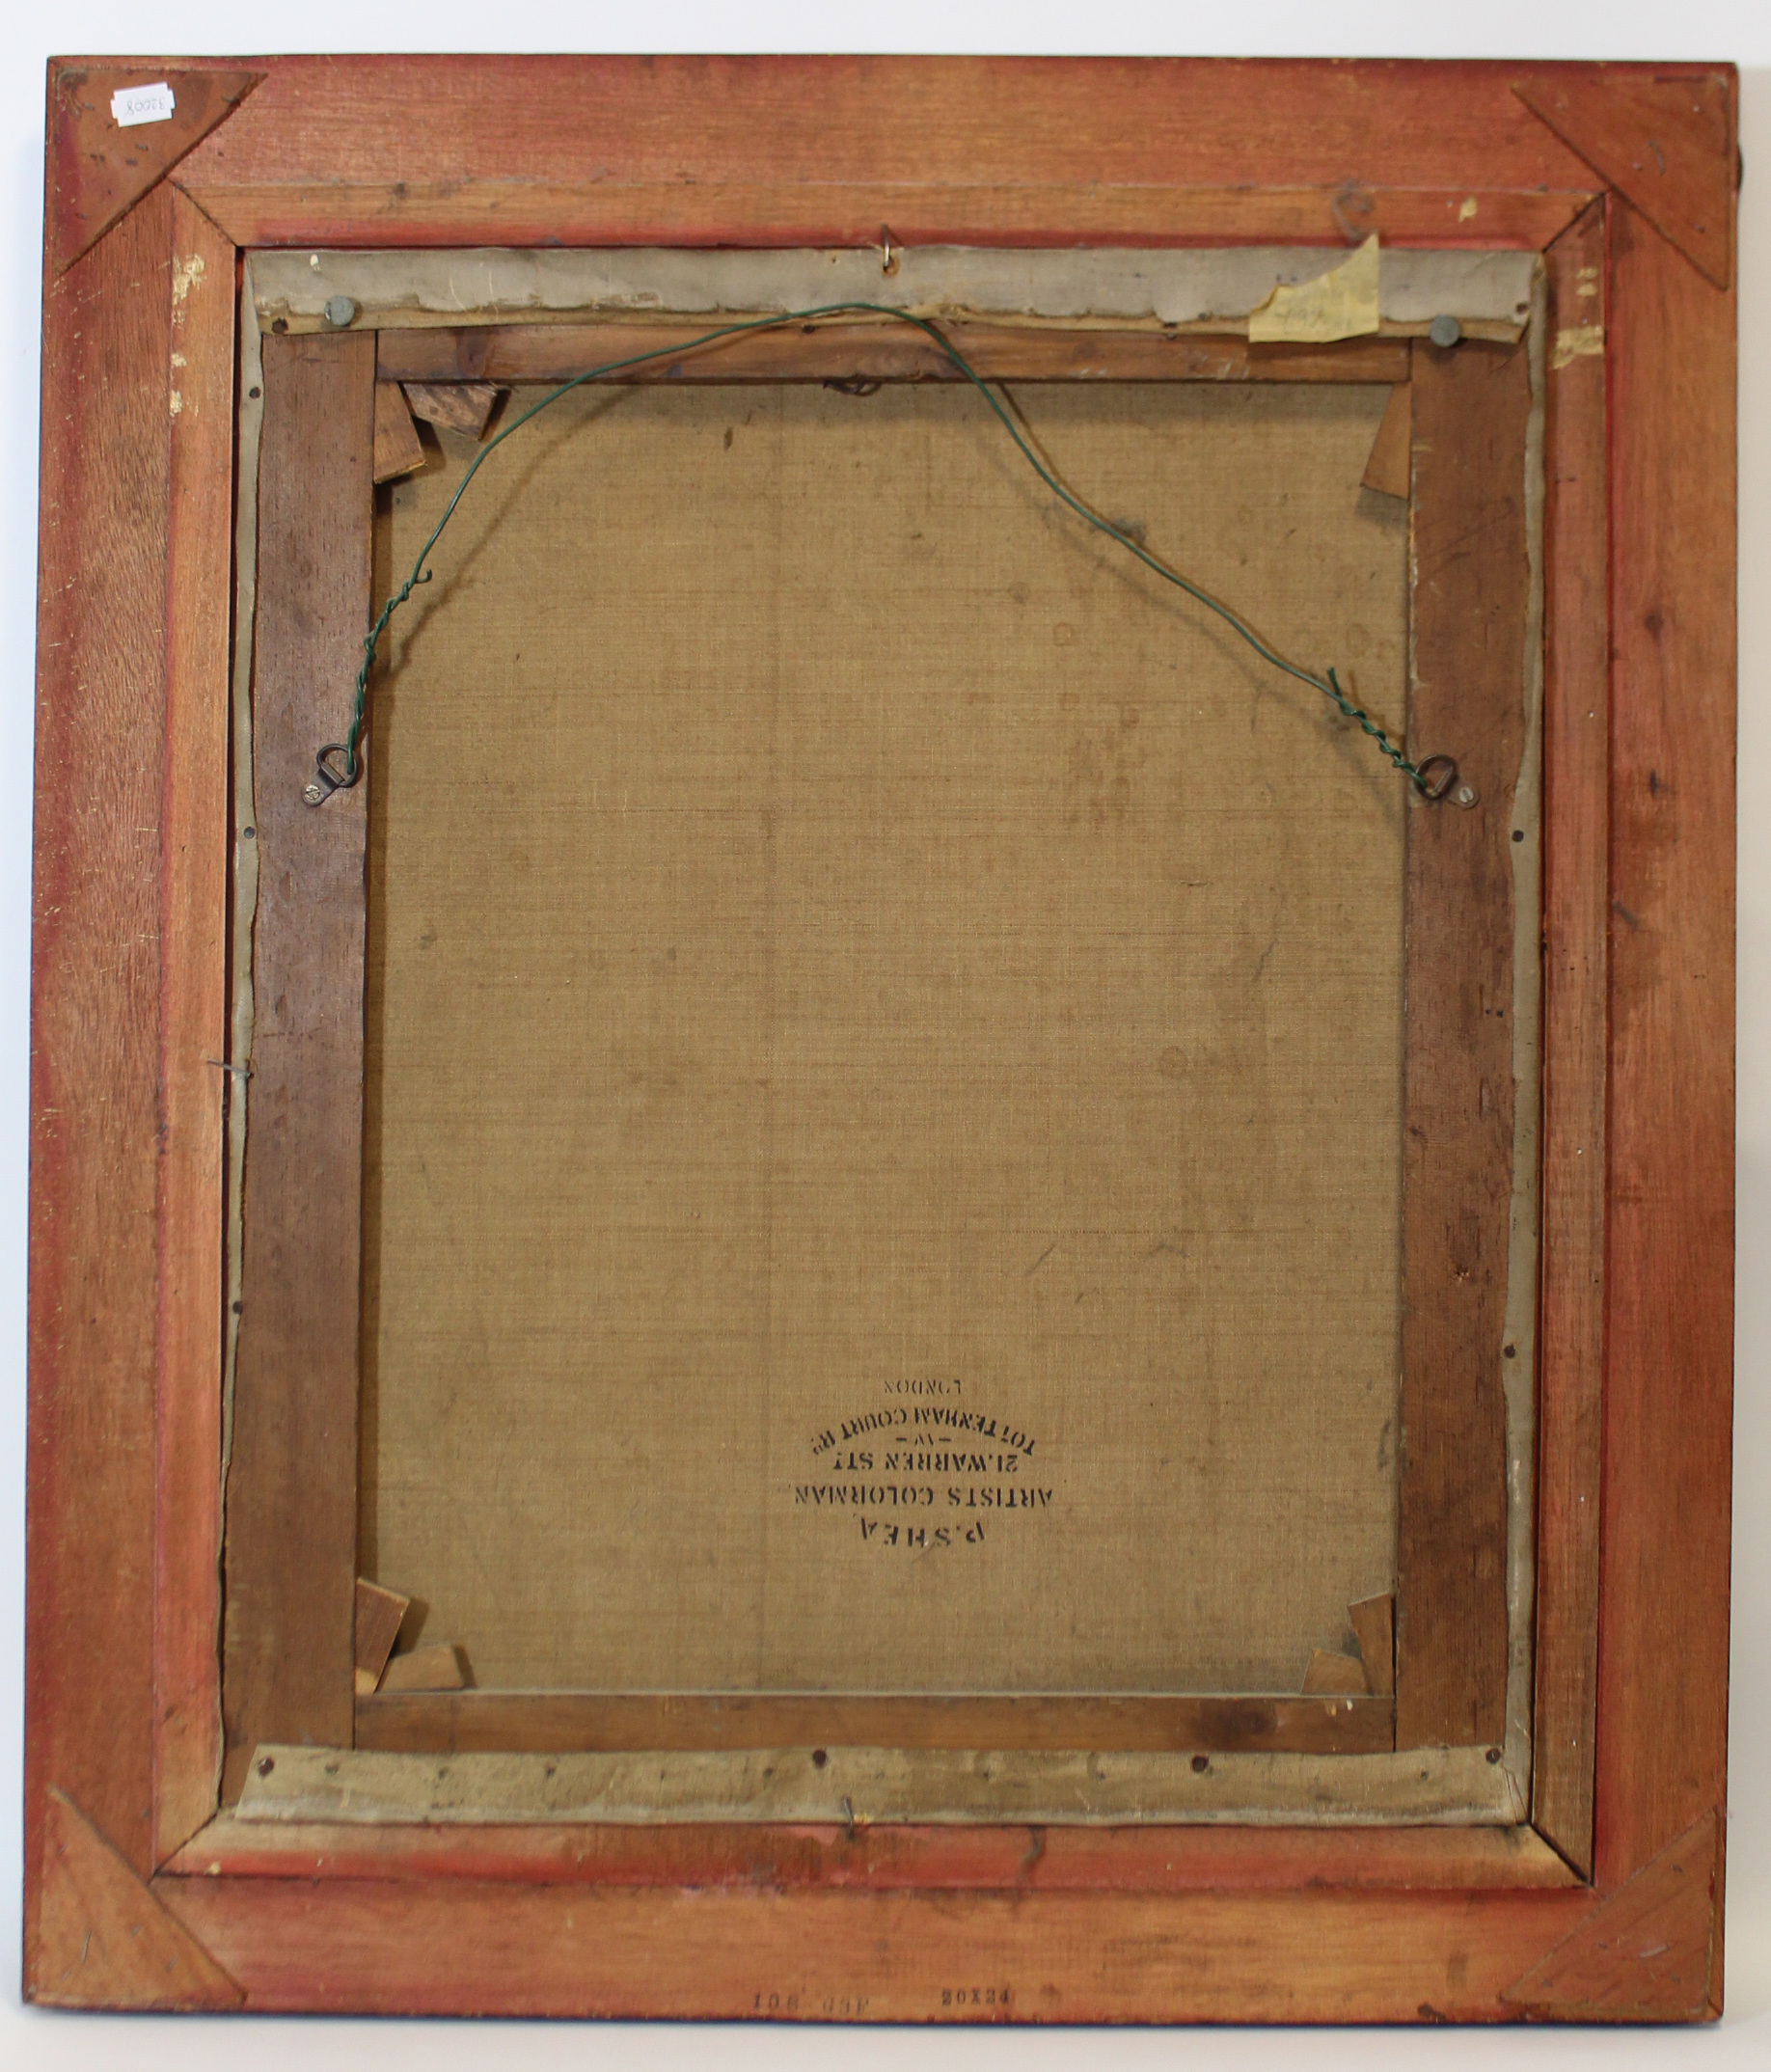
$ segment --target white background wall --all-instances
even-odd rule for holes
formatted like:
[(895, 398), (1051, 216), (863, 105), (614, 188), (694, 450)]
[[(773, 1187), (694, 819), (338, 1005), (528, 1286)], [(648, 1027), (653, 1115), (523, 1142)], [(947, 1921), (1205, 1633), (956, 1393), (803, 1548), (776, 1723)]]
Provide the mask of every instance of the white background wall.
[[(0, 283), (10, 284), (0, 328), (0, 2063), (17, 2066), (584, 2066), (794, 2068), (840, 2062), (851, 2072), (915, 2062), (929, 2072), (1091, 2067), (1251, 2066), (1285, 2058), (1318, 2066), (1771, 2065), (1771, 1507), (1763, 1494), (1771, 1470), (1771, 8), (1764, 1), (1502, 0), (1429, 11), (1416, 0), (1368, 0), (1355, 11), (1293, 0), (1246, 0), (1240, 9), (1106, 0), (903, 0), (872, 16), (807, 0), (684, 0), (668, 10), (542, 0), (504, 11), (457, 1), (309, 0), (286, 16), (203, 0), (160, 0), (152, 7), (77, 0), (32, 8), (17, 1), (0, 67)], [(1728, 2018), (1719, 2033), (1413, 2031), (1388, 2034), (862, 2031), (89, 2018), (26, 2011), (18, 2002), (23, 1508), (27, 997), (43, 79), (49, 54), (239, 53), (262, 50), (820, 50), (1735, 60), (1743, 68), (1740, 352), (1741, 504), (1738, 1307)]]

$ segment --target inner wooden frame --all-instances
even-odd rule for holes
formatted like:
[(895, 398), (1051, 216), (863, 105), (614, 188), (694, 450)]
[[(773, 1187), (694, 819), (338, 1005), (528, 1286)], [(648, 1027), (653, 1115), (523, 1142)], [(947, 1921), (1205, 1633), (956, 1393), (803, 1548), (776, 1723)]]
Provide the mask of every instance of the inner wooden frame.
[[(1731, 1034), (1733, 76), (1726, 68), (952, 63), (948, 61), (267, 61), (242, 107), (65, 271), (47, 255), (33, 1099), (25, 1977), (31, 1997), (89, 2004), (973, 2019), (1698, 2018), (1720, 2009), (1720, 1842), (1726, 1749)], [(222, 938), (234, 263), (239, 247), (505, 241), (869, 242), (883, 220), (918, 242), (1337, 239), (1349, 205), (1385, 236), (1541, 248), (1547, 268), (1544, 1182), (1533, 1828), (1500, 1832), (877, 1830), (252, 1829), (216, 1817), (221, 1159), (215, 1059), (228, 1060)], [(1722, 198), (1692, 241), (1606, 140), (1680, 93), (1716, 130), (1688, 148)], [(51, 67), (51, 165), (63, 164), (75, 93), (94, 65)], [(1604, 1933), (1681, 1890), (1692, 1904), (1666, 1944)], [(934, 1931), (980, 1992), (944, 1998), (919, 1960)], [(439, 177), (435, 110), (472, 109)], [(161, 60), (113, 75), (203, 79), (204, 65)], [(97, 1894), (131, 1927), (110, 1943), (90, 1933)], [(645, 140), (678, 137), (692, 178)], [(986, 2010), (982, 1976), (1012, 1989)]]
[[(338, 732), (352, 626), (373, 615), (368, 577), (375, 375), (463, 380), (495, 369), (558, 379), (668, 338), (659, 323), (263, 337), (251, 801), (259, 890), (250, 947), (258, 1015), (248, 1112), (239, 1332), (228, 1495), (224, 1689), (231, 1798), (259, 1743), (423, 1751), (862, 1747), (1360, 1756), (1395, 1749), (1476, 1746), (1513, 1778), (1485, 1817), (1522, 1818), (1530, 1765), (1525, 1734), (1508, 1735), (1510, 1453), (1503, 1358), (1530, 1374), (1530, 1297), (1516, 1345), (1507, 1329), (1514, 1159), (1514, 786), (1525, 780), (1535, 546), (1528, 508), (1531, 343), (1373, 340), (1277, 349), (1133, 331), (959, 327), (967, 358), (999, 378), (1407, 381), (1413, 410), (1408, 749), (1419, 759), (1451, 743), (1478, 810), (1412, 798), (1405, 819), (1402, 1375), (1395, 1696), (1006, 1697), (472, 1693), (352, 1698), (357, 1397), (355, 1206), (361, 1195), (363, 868), (368, 786), (311, 810), (300, 800), (315, 743)], [(914, 380), (957, 372), (930, 341), (899, 327), (839, 321), (758, 332), (633, 370), (633, 380)]]

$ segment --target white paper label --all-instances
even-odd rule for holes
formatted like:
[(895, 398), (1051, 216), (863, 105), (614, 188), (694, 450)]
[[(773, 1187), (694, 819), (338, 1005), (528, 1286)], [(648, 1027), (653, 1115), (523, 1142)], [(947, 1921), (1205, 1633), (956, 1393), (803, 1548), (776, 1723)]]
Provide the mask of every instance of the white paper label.
[(112, 116), (120, 127), (170, 120), (175, 111), (175, 96), (168, 83), (161, 82), (114, 92), (111, 100)]

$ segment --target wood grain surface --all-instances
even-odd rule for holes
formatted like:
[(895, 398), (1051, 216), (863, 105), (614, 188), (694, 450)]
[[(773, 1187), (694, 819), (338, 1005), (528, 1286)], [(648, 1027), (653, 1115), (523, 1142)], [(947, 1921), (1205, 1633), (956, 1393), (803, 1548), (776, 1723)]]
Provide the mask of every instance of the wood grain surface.
[[(217, 368), (178, 341), (175, 255), (220, 264), (229, 239), (298, 245), (1388, 240), (1552, 246), (1600, 181), (1513, 94), (1507, 67), (953, 60), (291, 59), (45, 291), (34, 848), (25, 1712), (25, 1992), (85, 2004), (151, 2003), (151, 1982), (120, 1936), (121, 1963), (63, 1993), (79, 1913), (109, 1909), (167, 1851), (150, 1891), (202, 1948), (178, 1952), (224, 2002), (237, 1980), (250, 2006), (813, 2019), (1574, 2019), (1703, 2014), (1718, 2006), (1725, 1788), (1731, 1337), (1735, 303), (1615, 195), (1603, 280), (1604, 352), (1551, 368), (1547, 576), (1545, 1256), (1538, 1818), (1577, 1867), (1587, 1821), (1582, 1733), (1595, 1742), (1591, 1861), (1605, 1917), (1531, 1831), (510, 1829), (278, 1831), (224, 1817), (177, 1847), (203, 1800), (204, 1106), (184, 1044), (204, 1024)], [(350, 1735), (359, 1128), (349, 989), (362, 960), (361, 793), (310, 816), (295, 798), (318, 741), (341, 733), (368, 594), (373, 342), (359, 338), (267, 341), (267, 437), (279, 450), (257, 702), (263, 828), (259, 1039), (229, 1563), (228, 1721), (240, 1738)], [(1438, 1008), (1409, 1007), (1410, 1057), (1430, 1041), (1460, 1059), (1410, 1144), (1399, 1713), (1407, 1736), (1497, 1732), (1505, 1658), (1494, 1267), (1505, 1204), (1456, 1221), (1429, 1206), (1449, 1173), (1499, 1133), (1500, 970), (1456, 918), (1409, 950)], [(1477, 812), (1411, 815), (1415, 915), (1505, 880), (1507, 744), (1474, 720), (1510, 641), (1515, 516), (1434, 486), (1523, 392), (1523, 356), (1469, 345), (1414, 365), (1419, 556), (1415, 752), (1449, 750), (1484, 794)], [(1609, 802), (1585, 720), (1595, 678), (1591, 543), (1607, 506), (1611, 534)], [(1678, 1932), (1642, 2002), (1605, 1969), (1612, 1922)], [(1594, 1348), (1605, 1357), (1598, 1648), (1589, 1706)], [(1568, 1153), (1607, 1116), (1609, 1276), (1594, 1279), (1594, 1186)], [(1563, 309), (1594, 226), (1549, 256)], [(1609, 841), (1608, 944), (1594, 941), (1594, 856)], [(1595, 387), (1610, 414), (1609, 481), (1596, 491)], [(341, 1047), (306, 1021), (311, 958)], [(1594, 1104), (1601, 989), (1610, 1050), (1604, 1111)], [(437, 379), (493, 372), (460, 343)], [(1233, 354), (1196, 378), (1260, 378)]]
[(1595, 191), (1594, 175), (1510, 92), (1516, 69), (1498, 65), (850, 57), (390, 57), (277, 59), (243, 108), (180, 165), (177, 179), (237, 244), (880, 244), (887, 225), (896, 243), (1316, 242), (1336, 245), (1376, 230), (1386, 241), (1542, 247)]
[(1609, 312), (1612, 707), (1608, 1255), (1594, 1871), (1602, 1888), (1617, 1885), (1725, 1799), (1732, 1376), (1735, 597), (1735, 299), (1710, 284), (1623, 203), (1612, 202)]
[(253, 950), (256, 1013), (243, 1207), (243, 1287), (227, 1509), (224, 1695), (229, 1753), (224, 1795), (234, 1794), (251, 1746), (271, 1737), (347, 1745), (352, 1732), (362, 1101), (366, 786), (340, 792), (316, 810), (301, 800), (320, 744), (342, 739), (369, 605), (374, 341), (368, 335), (264, 341), (254, 723), (259, 896)]
[(1431, 1893), (967, 1894), (882, 1892), (633, 1891), (457, 1879), (333, 1882), (316, 1891), (305, 1878), (160, 1877), (155, 1892), (244, 1989), (248, 2009), (853, 2021), (984, 2022), (1499, 2020), (1510, 2012), (1499, 1997), (1592, 1908), (1588, 1890)]
[(1501, 1742), (1508, 1667), (1506, 1424), (1502, 1376), (1513, 1143), (1512, 803), (1524, 738), (1523, 670), (1528, 584), (1524, 485), (1529, 389), (1526, 350), (1467, 341), (1446, 351), (1422, 341), (1414, 347), (1410, 742), (1413, 758), (1450, 752), (1479, 798), (1475, 809), (1412, 801), (1407, 824), (1403, 1251), (1403, 1285), (1396, 1670), (1398, 1747)]
[(1567, 1867), (1529, 1827), (1366, 1827), (1347, 1829), (1198, 1825), (1117, 1828), (858, 1824), (852, 1837), (843, 1827), (769, 1824), (380, 1826), (249, 1821), (223, 1813), (168, 1868), (181, 1876), (294, 1876), (318, 1879), (476, 1878), (522, 1883), (804, 1887), (940, 1890), (1278, 1891), (1319, 1884), (1361, 1890), (1564, 1889), (1577, 1883)]
[[(58, 272), (64, 270), (141, 200), (198, 141), (225, 120), (261, 75), (254, 71), (224, 69), (215, 62), (190, 68), (161, 66), (145, 73), (140, 68), (70, 66), (52, 59), (49, 67), (46, 167), (45, 226)], [(115, 91), (136, 89), (151, 80), (171, 87), (174, 105), (165, 120), (122, 126), (114, 120), (110, 101)]]
[(162, 824), (161, 1074), (155, 1595), (155, 1853), (163, 1859), (214, 1812), (221, 1758), (220, 1632), (223, 1118), (228, 1092), (226, 914), (235, 289), (233, 251), (186, 200), (173, 197), (169, 384), (170, 471), (166, 561), (167, 660)]
[(191, 1934), (171, 1916), (152, 1892), (65, 1794), (53, 1789), (47, 1794), (42, 1882), (30, 1984), (31, 1998), (41, 2004), (143, 2009), (222, 2009), (238, 2005), (242, 1995)]
[(1730, 284), (1734, 247), (1738, 117), (1736, 77), (1729, 66), (1654, 68), (1648, 77), (1636, 69), (1560, 68), (1547, 79), (1530, 75), (1514, 84), (1518, 95), (1628, 204), (1644, 215), (1715, 285), (1726, 289)]
[(26, 1616), (24, 1980), (38, 1991), (46, 1792), (59, 1786), (138, 1875), (153, 1868), (156, 1212), (160, 1126), (163, 726), (166, 692), (172, 196), (162, 190), (58, 278), (45, 265), (36, 736), (31, 1035), (26, 1557), (31, 1585)]
[(1717, 1814), (1709, 1813), (1603, 1899), (1558, 1947), (1505, 1995), (1509, 2002), (1532, 2013), (1586, 2022), (1694, 2021), (1714, 2018), (1721, 2013), (1721, 1831)]
[[(945, 326), (946, 334), (978, 374), (991, 379), (1054, 379), (1399, 382), (1406, 379), (1410, 341), (1395, 338), (1357, 339), (1324, 346), (1254, 345), (1234, 337), (969, 323)], [(383, 381), (565, 381), (593, 368), (697, 338), (716, 325), (614, 322), (559, 323), (445, 329), (387, 329), (376, 334)], [(900, 324), (831, 323), (756, 332), (676, 357), (654, 359), (612, 380), (963, 380), (951, 358), (923, 335)]]
[(383, 1692), (357, 1702), (357, 1747), (425, 1752), (753, 1748), (822, 1743), (917, 1748), (1278, 1751), (1321, 1754), (1379, 1753), (1393, 1746), (1393, 1705), (1381, 1699), (1131, 1697), (1121, 1699), (893, 1697), (815, 1694), (723, 1697), (472, 1691), (403, 1695)]
[(1604, 217), (1599, 203), (1547, 253), (1549, 341), (1545, 420), (1545, 579), (1542, 1236), (1533, 1818), (1582, 1874), (1591, 1873), (1598, 1601), (1599, 1443), (1603, 1362), (1607, 999), (1608, 676)]
[(411, 411), (400, 387), (393, 381), (377, 381), (374, 401), (374, 479), (378, 484), (410, 473), (423, 466), (425, 455)]

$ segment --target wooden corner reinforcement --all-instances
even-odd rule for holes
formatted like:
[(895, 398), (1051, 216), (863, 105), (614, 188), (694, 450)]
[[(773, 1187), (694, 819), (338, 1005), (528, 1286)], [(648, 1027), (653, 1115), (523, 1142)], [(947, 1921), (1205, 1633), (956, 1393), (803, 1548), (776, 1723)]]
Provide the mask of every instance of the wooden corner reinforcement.
[(1514, 83), (1513, 92), (1552, 131), (1638, 210), (1716, 286), (1727, 289), (1731, 277), (1738, 168), (1735, 107), (1730, 75), (1721, 68), (1692, 68), (1646, 79), (1594, 67), (1551, 71)]
[(1361, 481), (1364, 488), (1405, 501), (1409, 497), (1411, 484), (1412, 419), (1410, 385), (1405, 381), (1393, 385)]
[(1720, 2011), (1720, 1895), (1722, 1822), (1711, 1811), (1598, 1904), (1568, 1936), (1501, 1996), (1519, 2012), (1566, 2021), (1611, 2022), (1687, 2021), (1714, 2018)]
[[(49, 81), (49, 176), (45, 202), (56, 272), (64, 272), (153, 188), (184, 156), (224, 122), (265, 75), (245, 69), (172, 69), (151, 64), (131, 68), (69, 67), (51, 62)], [(112, 98), (152, 84), (167, 89), (172, 106), (165, 116), (120, 123)]]
[(398, 383), (377, 381), (374, 393), (373, 446), (373, 481), (378, 485), (422, 469), (426, 459), (411, 409)]
[(51, 1786), (45, 1798), (42, 1863), (36, 1922), (27, 1923), (24, 1990), (27, 1999), (41, 2004), (117, 2009), (214, 2010), (235, 2007), (245, 1999), (240, 1987), (177, 1920), (66, 1794)]
[(360, 1577), (356, 1581), (354, 1610), (354, 1686), (357, 1697), (373, 1692), (377, 1687), (398, 1637), (399, 1630), (410, 1604), (409, 1597)]
[(1395, 1694), (1394, 1593), (1382, 1593), (1349, 1605), (1349, 1618), (1358, 1649), (1355, 1655), (1313, 1649), (1302, 1686), (1303, 1695), (1355, 1694), (1392, 1700)]
[(476, 440), (482, 438), (501, 391), (497, 386), (485, 382), (431, 383), (412, 381), (403, 384), (404, 398), (413, 413), (441, 429), (446, 429)]

